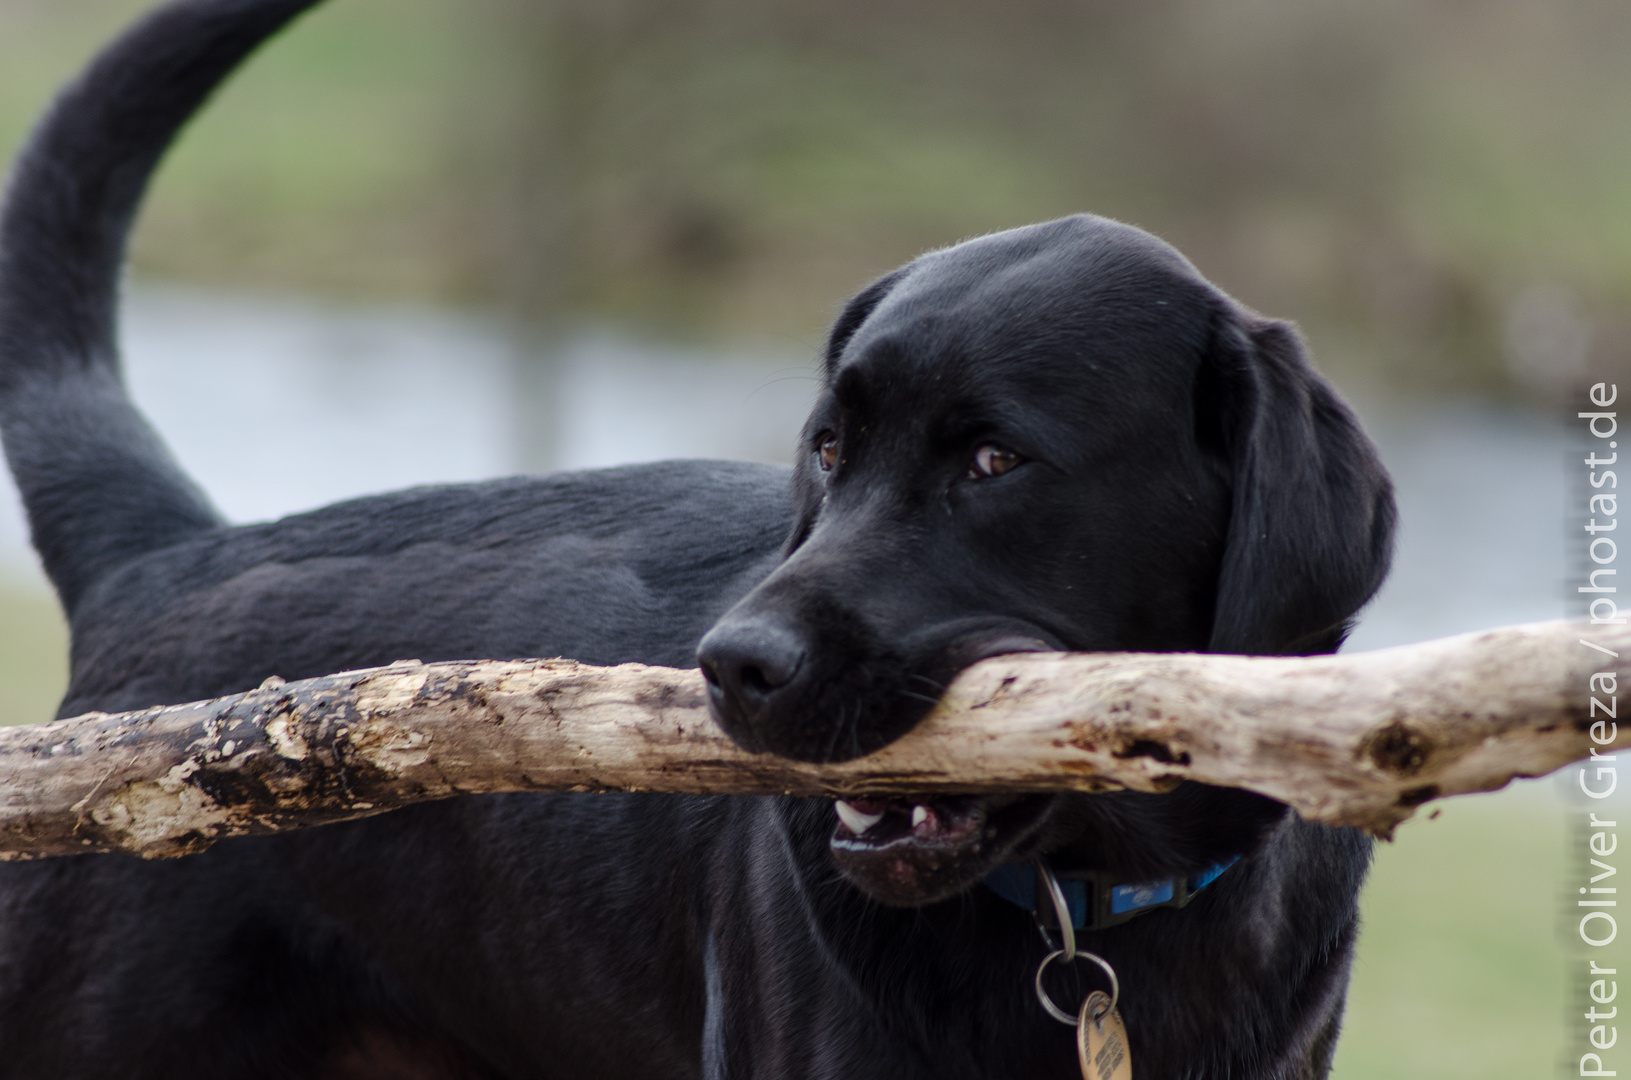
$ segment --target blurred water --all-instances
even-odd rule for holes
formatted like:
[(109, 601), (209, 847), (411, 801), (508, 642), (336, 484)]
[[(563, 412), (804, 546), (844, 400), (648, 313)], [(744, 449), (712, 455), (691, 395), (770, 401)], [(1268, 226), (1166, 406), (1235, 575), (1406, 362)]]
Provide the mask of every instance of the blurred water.
[[(789, 352), (716, 354), (660, 348), (605, 334), (580, 337), (541, 366), (496, 322), (417, 310), (339, 307), (311, 301), (145, 288), (132, 292), (125, 319), (127, 372), (132, 392), (188, 469), (235, 522), (267, 519), (350, 496), (417, 484), (505, 475), (540, 465), (577, 468), (683, 456), (786, 460), (813, 392), (812, 359)], [(1377, 648), (1505, 623), (1557, 617), (1561, 612), (1565, 442), (1560, 427), (1527, 415), (1469, 403), (1407, 406), (1372, 402), (1360, 408), (1398, 484), (1402, 524), (1394, 575), (1365, 615), (1350, 648)], [(0, 495), (0, 575), (39, 581), (10, 480)]]
[(539, 445), (538, 456), (556, 468), (585, 468), (679, 457), (719, 458), (773, 462), (789, 462), (817, 386), (814, 355), (704, 351), (644, 345), (623, 338), (602, 334), (582, 337), (555, 355), (546, 392), (536, 398), (546, 413), (555, 416), (555, 435)]
[(1562, 425), (1538, 416), (1469, 402), (1380, 406), (1360, 401), (1359, 410), (1395, 481), (1400, 515), (1398, 542), (1392, 573), (1350, 639), (1349, 650), (1384, 647), (1504, 624), (1564, 616), (1566, 463), (1568, 445)]
[[(302, 299), (147, 287), (131, 290), (122, 319), (125, 372), (132, 395), (185, 467), (235, 523), (269, 519), (350, 497), (420, 484), (478, 479), (549, 468), (585, 468), (680, 456), (785, 461), (814, 392), (810, 364), (786, 352), (712, 354), (661, 348), (607, 334), (588, 334), (551, 350), (547, 364), (496, 321), (400, 307), (358, 308)], [(0, 580), (41, 583), (15, 491), (8, 476), (0, 480)]]

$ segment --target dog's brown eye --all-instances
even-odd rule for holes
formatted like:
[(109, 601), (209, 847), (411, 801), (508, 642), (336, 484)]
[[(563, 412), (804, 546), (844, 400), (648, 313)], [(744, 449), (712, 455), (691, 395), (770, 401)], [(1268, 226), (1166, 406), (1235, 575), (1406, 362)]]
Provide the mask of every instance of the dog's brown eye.
[(838, 457), (838, 439), (832, 432), (824, 432), (819, 439), (816, 452), (819, 465), (822, 471), (831, 471), (837, 463)]
[(975, 479), (1002, 476), (1021, 462), (1019, 455), (993, 444), (984, 444), (977, 448), (967, 476)]

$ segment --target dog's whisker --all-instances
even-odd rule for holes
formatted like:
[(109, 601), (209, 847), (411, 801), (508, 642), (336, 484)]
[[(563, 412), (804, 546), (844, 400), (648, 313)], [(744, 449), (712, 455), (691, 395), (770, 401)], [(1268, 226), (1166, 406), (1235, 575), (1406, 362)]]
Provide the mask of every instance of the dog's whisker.
[(840, 704), (838, 716), (832, 728), (832, 733), (826, 747), (822, 759), (825, 763), (835, 760), (838, 745), (844, 733), (846, 725), (845, 719), (847, 706)]

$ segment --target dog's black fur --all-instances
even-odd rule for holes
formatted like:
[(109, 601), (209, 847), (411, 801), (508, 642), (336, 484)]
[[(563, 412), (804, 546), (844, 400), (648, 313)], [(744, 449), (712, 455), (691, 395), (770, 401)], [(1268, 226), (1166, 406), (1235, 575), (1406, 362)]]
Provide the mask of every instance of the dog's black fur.
[[(603, 663), (704, 664), (719, 718), (741, 743), (807, 759), (855, 756), (908, 730), (958, 668), (992, 653), (1041, 648), (1314, 652), (1333, 649), (1386, 570), (1393, 514), (1387, 479), (1351, 415), (1308, 366), (1292, 330), (1244, 311), (1159, 240), (1104, 219), (1077, 217), (970, 241), (916, 260), (851, 300), (830, 337), (821, 396), (792, 469), (689, 462), (400, 492), (251, 527), (227, 527), (124, 396), (114, 347), (116, 295), (125, 237), (150, 171), (179, 127), (245, 54), (315, 0), (179, 0), (135, 26), (62, 95), (17, 164), (0, 228), (0, 423), (39, 551), (73, 624), (73, 679), (61, 715), (190, 700), (402, 658), (568, 656)], [(1187, 784), (1170, 794), (935, 800), (929, 837), (868, 846), (835, 826), (830, 801), (743, 797), (525, 796), (463, 799), (299, 834), (232, 841), (175, 863), (102, 856), (0, 866), (0, 1076), (22, 1078), (583, 1077), (1074, 1077), (1074, 1040), (1035, 1003), (1029, 979), (1045, 948), (1028, 915), (977, 884), (995, 863), (1036, 857), (1139, 879), (1192, 872), (1238, 853), (1246, 856), (1192, 904), (1082, 937), (1118, 970), (1139, 1078), (1324, 1076), (1340, 1016), (1368, 847), (1358, 834), (1308, 825), (1260, 796)], [(224, 415), (201, 418), (225, 439), (258, 438)]]

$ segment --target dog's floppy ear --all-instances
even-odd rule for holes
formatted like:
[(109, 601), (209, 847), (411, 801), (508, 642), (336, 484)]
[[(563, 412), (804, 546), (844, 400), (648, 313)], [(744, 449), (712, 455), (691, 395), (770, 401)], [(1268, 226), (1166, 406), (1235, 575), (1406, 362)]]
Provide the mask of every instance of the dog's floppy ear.
[(1333, 651), (1347, 634), (1350, 619), (1380, 586), (1390, 563), (1395, 513), (1391, 483), (1374, 448), (1348, 407), (1309, 365), (1295, 329), (1284, 323), (1258, 318), (1232, 306), (1220, 314), (1212, 351), (1197, 383), (1197, 435), (1226, 453), (1233, 479), (1232, 514), (1220, 576), (1210, 651), (1231, 653), (1304, 654)]
[(824, 354), (825, 369), (829, 375), (834, 371), (840, 357), (857, 330), (887, 294), (906, 274), (908, 267), (902, 267), (873, 282), (847, 302), (830, 332)]
[[(840, 358), (857, 331), (895, 285), (905, 276), (910, 267), (902, 267), (876, 280), (846, 302), (831, 330), (823, 354), (823, 377), (830, 380), (836, 372)], [(796, 515), (792, 530), (784, 546), (783, 557), (789, 555), (803, 543), (813, 522), (814, 509), (821, 503), (821, 486), (812, 471), (808, 451), (818, 421), (819, 411), (807, 419), (800, 437), (801, 450), (795, 461), (792, 487), (795, 504), (806, 509)]]

